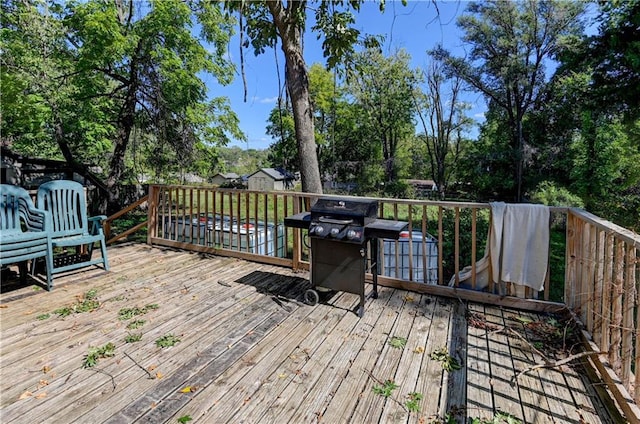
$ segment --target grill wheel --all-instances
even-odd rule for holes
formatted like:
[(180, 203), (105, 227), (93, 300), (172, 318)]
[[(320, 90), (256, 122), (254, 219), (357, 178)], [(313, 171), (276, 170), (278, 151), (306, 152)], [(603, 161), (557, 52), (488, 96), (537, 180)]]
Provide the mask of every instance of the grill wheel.
[(312, 306), (316, 305), (319, 301), (319, 295), (317, 291), (313, 289), (307, 289), (304, 294), (304, 298), (305, 302), (311, 306)]

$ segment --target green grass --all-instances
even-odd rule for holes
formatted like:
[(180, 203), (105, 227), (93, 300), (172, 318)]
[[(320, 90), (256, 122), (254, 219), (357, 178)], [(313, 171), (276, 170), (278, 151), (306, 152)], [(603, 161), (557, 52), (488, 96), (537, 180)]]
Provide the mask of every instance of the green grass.
[(549, 300), (557, 302), (564, 302), (565, 268), (566, 235), (564, 228), (553, 228), (550, 233), (550, 258), (549, 262), (550, 272), (550, 283)]

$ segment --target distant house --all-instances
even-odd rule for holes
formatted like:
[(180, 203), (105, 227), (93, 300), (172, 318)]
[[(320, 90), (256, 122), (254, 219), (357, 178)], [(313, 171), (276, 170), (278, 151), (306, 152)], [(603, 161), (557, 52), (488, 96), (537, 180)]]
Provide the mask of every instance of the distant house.
[(248, 190), (264, 191), (285, 190), (292, 188), (294, 186), (295, 176), (285, 170), (273, 168), (263, 168), (248, 176)]
[(240, 178), (241, 177), (237, 174), (232, 172), (230, 173), (219, 173), (214, 176), (211, 181), (212, 184), (220, 186), (225, 184), (237, 182)]
[(415, 189), (416, 195), (429, 197), (435, 193), (438, 189), (437, 184), (432, 180), (427, 180), (409, 179), (405, 182), (411, 186)]
[(196, 174), (192, 173), (187, 173), (182, 176), (182, 182), (188, 184), (192, 184), (197, 183), (195, 184), (204, 183), (205, 179)]

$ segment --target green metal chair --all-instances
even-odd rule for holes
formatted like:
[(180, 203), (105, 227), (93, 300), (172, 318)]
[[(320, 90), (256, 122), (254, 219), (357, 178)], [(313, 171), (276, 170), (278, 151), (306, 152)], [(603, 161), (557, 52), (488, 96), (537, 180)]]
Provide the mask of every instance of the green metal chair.
[[(65, 180), (57, 180), (42, 184), (37, 190), (37, 206), (51, 213), (52, 228), (51, 235), (53, 249), (60, 248), (67, 250), (75, 247), (75, 254), (61, 253), (54, 253), (53, 274), (89, 266), (102, 264), (105, 270), (109, 270), (105, 237), (102, 227), (102, 223), (107, 217), (103, 215), (88, 218), (84, 187), (77, 182)], [(102, 257), (98, 259), (91, 259), (95, 243), (99, 243)]]
[(17, 263), (19, 267), (21, 280), (26, 282), (27, 268), (27, 261), (34, 261), (38, 258), (45, 258), (47, 289), (52, 290), (52, 273), (53, 265), (51, 231), (51, 221), (48, 212), (35, 208), (28, 192), (20, 187), (0, 183), (0, 266), (4, 266)]

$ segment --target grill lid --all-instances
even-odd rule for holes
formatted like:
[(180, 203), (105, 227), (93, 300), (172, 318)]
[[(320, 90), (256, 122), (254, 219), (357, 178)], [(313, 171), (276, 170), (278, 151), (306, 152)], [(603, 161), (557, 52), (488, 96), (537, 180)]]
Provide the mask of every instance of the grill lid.
[(355, 225), (365, 225), (365, 223), (377, 217), (378, 204), (376, 200), (358, 199), (346, 199), (322, 197), (318, 199), (311, 209), (311, 221), (317, 221), (321, 218), (327, 218), (337, 220), (352, 220)]

